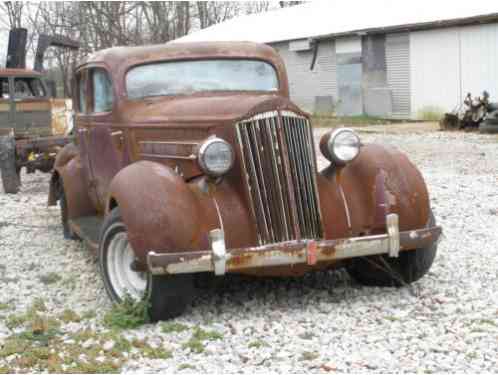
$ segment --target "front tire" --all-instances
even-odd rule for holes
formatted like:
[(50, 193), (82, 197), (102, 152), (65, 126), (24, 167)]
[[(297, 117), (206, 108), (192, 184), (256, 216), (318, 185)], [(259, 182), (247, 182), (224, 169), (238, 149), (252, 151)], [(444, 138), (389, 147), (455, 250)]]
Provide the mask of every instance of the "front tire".
[(0, 136), (0, 170), (4, 192), (8, 194), (16, 194), (19, 192), (21, 184), (20, 171), (17, 167), (16, 162), (16, 155), (15, 138), (10, 135), (6, 136)]
[[(400, 253), (398, 258), (391, 258), (386, 255), (375, 256), (358, 258), (353, 260), (351, 265), (347, 269), (351, 277), (361, 284), (367, 286), (394, 286), (398, 287), (410, 284), (422, 278), (430, 269), (436, 256), (438, 243), (436, 242), (426, 249), (418, 249), (410, 251), (404, 251)], [(435, 217), (431, 211), (429, 221), (427, 225), (428, 228), (436, 225)]]
[(194, 292), (193, 279), (192, 275), (180, 275), (154, 276), (147, 272), (139, 272), (132, 270), (132, 264), (135, 260), (135, 254), (128, 240), (126, 227), (121, 218), (119, 207), (115, 207), (110, 213), (103, 224), (99, 246), (99, 265), (105, 288), (108, 295), (113, 303), (120, 303), (128, 296), (137, 302), (146, 299), (149, 303), (149, 316), (152, 321), (171, 319), (182, 314), (191, 300)]

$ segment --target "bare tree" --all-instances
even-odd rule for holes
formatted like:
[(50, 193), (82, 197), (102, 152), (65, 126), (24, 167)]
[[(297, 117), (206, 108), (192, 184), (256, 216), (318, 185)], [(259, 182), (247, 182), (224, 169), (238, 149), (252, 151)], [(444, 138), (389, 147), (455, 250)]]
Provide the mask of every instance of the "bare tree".
[(0, 2), (0, 14), (6, 27), (10, 28), (23, 26), (28, 28), (28, 49), (32, 57), (35, 54), (37, 35), (44, 34), (65, 36), (80, 42), (80, 49), (78, 53), (62, 49), (48, 48), (46, 59), (59, 70), (58, 76), (62, 77), (65, 95), (70, 93), (71, 74), (77, 62), (93, 51), (120, 45), (140, 45), (154, 43), (164, 43), (185, 35), (194, 30), (202, 29), (239, 15), (267, 11), (270, 6), (270, 1), (244, 2), (218, 1), (110, 1), (95, 2), (91, 1), (72, 2), (68, 1), (52, 2), (25, 3), (17, 1)]
[(279, 4), (281, 8), (294, 6), (297, 5), (304, 3), (304, 1), (279, 1)]
[(25, 3), (18, 1), (4, 1), (0, 6), (1, 11), (8, 16), (8, 28), (18, 28), (22, 27), (22, 21), (23, 11)]

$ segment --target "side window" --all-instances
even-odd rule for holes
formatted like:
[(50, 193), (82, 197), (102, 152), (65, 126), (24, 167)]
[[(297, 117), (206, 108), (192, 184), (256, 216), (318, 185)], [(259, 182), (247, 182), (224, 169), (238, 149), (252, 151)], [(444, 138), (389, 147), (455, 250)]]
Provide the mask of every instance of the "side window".
[(46, 94), (44, 87), (40, 79), (33, 79), (29, 81), (30, 86), (32, 91), (35, 95), (35, 96), (44, 97)]
[(96, 68), (92, 70), (93, 101), (93, 112), (97, 113), (104, 112), (108, 112), (112, 110), (113, 102), (113, 94), (112, 83), (109, 76), (107, 72), (103, 69)]
[(29, 99), (44, 97), (45, 95), (45, 91), (43, 86), (39, 78), (14, 78), (14, 97), (20, 99), (31, 98)]
[(0, 99), (9, 99), (10, 97), (9, 82), (8, 77), (3, 77), (1, 78), (0, 79)]
[(87, 112), (86, 103), (86, 81), (85, 77), (87, 77), (82, 73), (80, 73), (77, 78), (77, 84), (78, 108), (78, 112), (82, 113), (86, 113)]

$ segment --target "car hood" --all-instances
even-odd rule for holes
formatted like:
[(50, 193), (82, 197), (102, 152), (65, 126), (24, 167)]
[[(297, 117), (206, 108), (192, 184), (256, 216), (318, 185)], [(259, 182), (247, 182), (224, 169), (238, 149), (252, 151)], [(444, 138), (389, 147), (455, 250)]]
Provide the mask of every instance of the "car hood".
[(162, 124), (166, 123), (185, 124), (201, 123), (212, 124), (231, 122), (250, 117), (258, 113), (275, 110), (291, 110), (298, 113), (302, 113), (289, 99), (280, 95), (258, 95), (236, 94), (231, 93), (224, 95), (195, 95), (186, 97), (164, 98), (154, 98), (135, 102), (131, 101), (125, 104), (120, 112), (126, 122), (139, 123)]

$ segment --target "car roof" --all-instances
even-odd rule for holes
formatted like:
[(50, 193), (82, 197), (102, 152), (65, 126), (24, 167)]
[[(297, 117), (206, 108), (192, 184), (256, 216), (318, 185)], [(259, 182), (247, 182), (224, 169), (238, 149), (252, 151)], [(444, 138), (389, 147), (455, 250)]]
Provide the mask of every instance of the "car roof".
[(171, 43), (134, 47), (115, 47), (98, 51), (89, 55), (83, 63), (78, 66), (78, 69), (86, 65), (96, 63), (103, 63), (112, 68), (117, 66), (121, 69), (127, 67), (154, 61), (211, 58), (245, 58), (266, 60), (272, 62), (275, 66), (279, 67), (282, 62), (274, 49), (266, 45), (250, 42), (203, 42), (187, 43), (169, 42)]
[(13, 77), (17, 76), (28, 77), (42, 77), (41, 73), (38, 72), (33, 70), (25, 69), (2, 68), (1, 68), (0, 69), (0, 77)]

